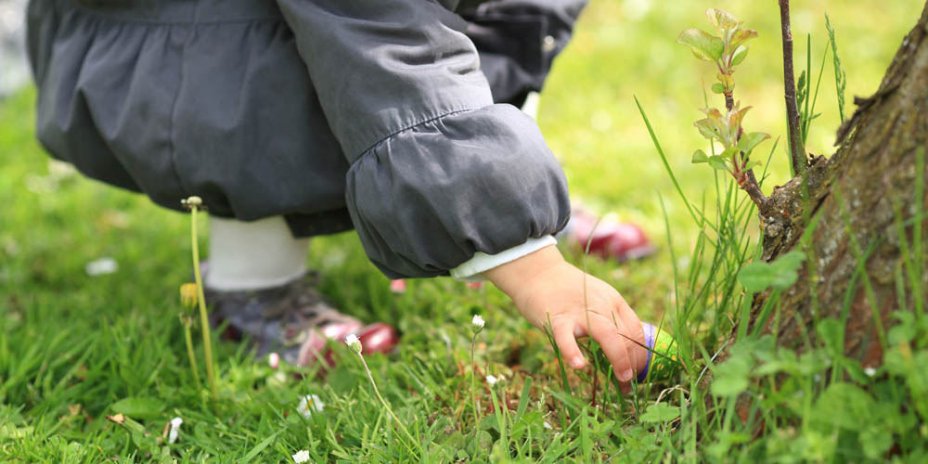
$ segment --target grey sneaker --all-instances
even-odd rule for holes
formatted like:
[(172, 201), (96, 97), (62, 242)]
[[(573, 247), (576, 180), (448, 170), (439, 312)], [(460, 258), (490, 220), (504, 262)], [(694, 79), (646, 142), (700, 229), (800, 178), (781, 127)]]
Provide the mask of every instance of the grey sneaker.
[(284, 361), (299, 366), (311, 365), (326, 354), (323, 352), (327, 339), (341, 340), (350, 333), (357, 334), (363, 330), (363, 325), (359, 320), (341, 313), (330, 305), (316, 290), (317, 277), (311, 274), (278, 287), (253, 291), (222, 291), (206, 290), (206, 303), (211, 306), (211, 323), (215, 328), (226, 323), (223, 338), (239, 341), (246, 338), (255, 345), (256, 356), (262, 358), (276, 351)]

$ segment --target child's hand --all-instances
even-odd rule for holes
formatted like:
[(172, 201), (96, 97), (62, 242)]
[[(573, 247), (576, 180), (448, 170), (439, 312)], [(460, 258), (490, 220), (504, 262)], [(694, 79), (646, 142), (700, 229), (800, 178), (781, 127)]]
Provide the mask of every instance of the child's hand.
[(637, 373), (646, 368), (647, 350), (643, 348), (644, 336), (641, 322), (619, 293), (608, 284), (583, 272), (565, 261), (556, 247), (550, 246), (514, 261), (484, 272), (485, 276), (510, 297), (524, 316), (537, 327), (542, 328), (550, 321), (555, 341), (566, 362), (575, 369), (584, 368), (586, 362), (576, 342), (577, 337), (590, 336), (599, 343), (620, 382), (627, 385)]

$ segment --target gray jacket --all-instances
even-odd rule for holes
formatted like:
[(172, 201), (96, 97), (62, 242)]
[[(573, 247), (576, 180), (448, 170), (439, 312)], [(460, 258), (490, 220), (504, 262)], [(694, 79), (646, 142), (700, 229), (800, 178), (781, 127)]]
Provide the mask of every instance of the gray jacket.
[(514, 107), (528, 91), (539, 89), (555, 55), (563, 48), (585, 0), (498, 0), (487, 2), (407, 0), (31, 0), (28, 13), (28, 49), (38, 90), (38, 138), (53, 156), (72, 163), (88, 177), (148, 195), (155, 203), (178, 210), (182, 197), (200, 195), (211, 214), (247, 221), (282, 214), (297, 237), (324, 234), (355, 228), (371, 261), (390, 277), (444, 275), (479, 251), (490, 255), (563, 229), (570, 210), (564, 176), (534, 122)]

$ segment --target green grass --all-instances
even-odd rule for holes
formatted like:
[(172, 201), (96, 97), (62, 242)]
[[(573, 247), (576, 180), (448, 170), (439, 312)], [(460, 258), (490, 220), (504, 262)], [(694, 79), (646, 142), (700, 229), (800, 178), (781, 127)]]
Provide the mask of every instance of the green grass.
[[(474, 290), (448, 279), (411, 281), (405, 295), (390, 294), (387, 280), (368, 263), (353, 233), (314, 240), (310, 263), (323, 273), (323, 291), (345, 310), (364, 319), (393, 321), (404, 335), (397, 353), (365, 357), (381, 393), (416, 443), (411, 441), (378, 399), (357, 356), (337, 345), (338, 367), (320, 377), (312, 370), (302, 378), (253, 362), (239, 345), (216, 342), (219, 400), (210, 404), (206, 389), (197, 390), (187, 359), (177, 291), (191, 273), (188, 217), (154, 207), (144, 198), (94, 183), (50, 163), (33, 139), (33, 91), (0, 102), (0, 387), (0, 462), (180, 461), (185, 462), (287, 462), (295, 451), (308, 449), (314, 462), (491, 461), (595, 462), (690, 461), (882, 461), (888, 444), (897, 446), (899, 460), (925, 461), (928, 378), (917, 366), (928, 364), (928, 351), (899, 349), (926, 333), (923, 319), (903, 319), (902, 329), (889, 330), (886, 364), (873, 375), (840, 355), (834, 325), (823, 320), (816, 329), (829, 342), (800, 357), (774, 348), (770, 339), (745, 334), (728, 361), (718, 366), (712, 361), (750, 301), (735, 276), (757, 252), (757, 224), (745, 195), (704, 165), (689, 165), (689, 153), (706, 145), (692, 126), (713, 75), (674, 40), (682, 28), (704, 25), (702, 11), (710, 7), (727, 8), (761, 33), (738, 72), (736, 98), (753, 107), (745, 127), (782, 136), (785, 130), (779, 64), (778, 17), (773, 4), (746, 1), (661, 3), (644, 0), (594, 0), (582, 19), (575, 41), (559, 60), (542, 99), (540, 125), (562, 159), (574, 195), (593, 207), (642, 224), (662, 249), (650, 260), (622, 265), (586, 260), (589, 271), (616, 286), (645, 320), (661, 321), (676, 335), (685, 367), (675, 379), (643, 385), (623, 397), (607, 377), (591, 371), (563, 375), (547, 337), (524, 322), (499, 291), (489, 288)], [(793, 2), (795, 36), (811, 33), (815, 61), (830, 47), (823, 17), (826, 8), (836, 29), (849, 96), (871, 94), (922, 4), (918, 0)], [(812, 152), (830, 154), (838, 117), (832, 72), (827, 68), (815, 110), (824, 114), (810, 125), (807, 148)], [(754, 438), (757, 422), (742, 423), (736, 413), (734, 392), (754, 395), (765, 430)], [(476, 339), (478, 423), (472, 410), (471, 315), (482, 314), (488, 326)], [(785, 143), (775, 149), (765, 191), (788, 176)], [(113, 257), (120, 265), (115, 274), (89, 278), (83, 266), (100, 257)], [(296, 412), (300, 397), (316, 393), (326, 407), (306, 419)], [(159, 443), (164, 425), (176, 415), (185, 419), (177, 444)], [(908, 258), (896, 280), (918, 284), (923, 264)], [(120, 410), (139, 424), (134, 431), (105, 418)], [(488, 372), (506, 379), (492, 388), (483, 380)], [(700, 382), (709, 371), (716, 378), (710, 389)], [(654, 129), (654, 141), (641, 118), (645, 113)], [(653, 147), (656, 139), (663, 148), (664, 163)], [(805, 55), (804, 42), (797, 40), (797, 57)], [(919, 251), (920, 240), (902, 244)], [(202, 368), (202, 343), (195, 339)], [(865, 285), (865, 275), (848, 285)]]

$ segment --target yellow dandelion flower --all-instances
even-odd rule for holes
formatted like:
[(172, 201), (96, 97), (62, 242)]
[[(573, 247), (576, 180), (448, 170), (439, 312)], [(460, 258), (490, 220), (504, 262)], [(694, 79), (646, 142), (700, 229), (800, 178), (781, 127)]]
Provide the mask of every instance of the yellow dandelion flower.
[(185, 283), (180, 286), (180, 299), (183, 306), (187, 308), (195, 308), (198, 303), (198, 287), (196, 283)]

